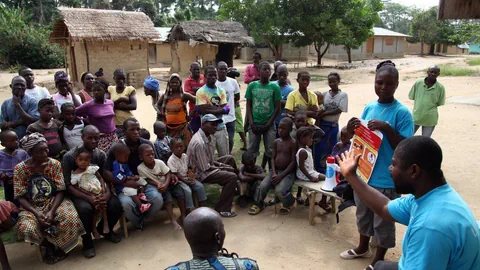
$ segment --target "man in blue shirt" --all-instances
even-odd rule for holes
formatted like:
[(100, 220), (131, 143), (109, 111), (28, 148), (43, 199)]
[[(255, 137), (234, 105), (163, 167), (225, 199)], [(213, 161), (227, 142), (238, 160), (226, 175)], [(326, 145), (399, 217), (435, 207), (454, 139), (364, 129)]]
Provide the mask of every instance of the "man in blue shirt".
[[(414, 131), (413, 117), (407, 108), (394, 98), (394, 94), (398, 86), (399, 80), (398, 70), (392, 65), (385, 65), (377, 70), (374, 85), (378, 100), (372, 102), (366, 105), (361, 118), (368, 122), (368, 128), (371, 130), (377, 130), (383, 133), (383, 139), (378, 152), (377, 160), (368, 184), (388, 198), (393, 200), (400, 196), (395, 190), (394, 185), (389, 169), (394, 150), (401, 141), (413, 135)], [(369, 243), (370, 237), (374, 237), (377, 244), (377, 250), (369, 266), (365, 269), (373, 269), (373, 265), (378, 261), (383, 260), (388, 249), (395, 247), (395, 223), (384, 219), (380, 216), (374, 213), (362, 199), (354, 191), (354, 197), (357, 208), (356, 211), (357, 227), (360, 235), (359, 244), (356, 248), (345, 251), (340, 254), (341, 258), (348, 260), (361, 257), (371, 257), (372, 253), (369, 249)], [(356, 127), (360, 124), (360, 120), (356, 118), (352, 118), (347, 125), (347, 130), (353, 134)]]
[(391, 200), (367, 184), (356, 175), (356, 170), (360, 156), (356, 156), (352, 153), (343, 155), (337, 159), (343, 174), (346, 178), (362, 201), (373, 211), (384, 219), (389, 221), (398, 222), (407, 226), (402, 246), (403, 254), (399, 263), (379, 261), (375, 264), (375, 270), (406, 269), (410, 270), (447, 269), (480, 269), (480, 234), (478, 225), (470, 209), (460, 196), (446, 181), (441, 169), (442, 151), (439, 145), (429, 137), (417, 136), (406, 139), (399, 143), (395, 151), (390, 168), (396, 191), (402, 194), (411, 194), (397, 199)]
[(14, 129), (20, 140), (26, 133), (26, 130), (29, 124), (33, 123), (39, 119), (39, 114), (36, 100), (25, 95), (26, 87), (27, 84), (25, 79), (20, 76), (15, 76), (12, 81), (10, 86), (12, 90), (12, 98), (5, 100), (1, 106), (0, 129), (4, 130), (9, 129)]

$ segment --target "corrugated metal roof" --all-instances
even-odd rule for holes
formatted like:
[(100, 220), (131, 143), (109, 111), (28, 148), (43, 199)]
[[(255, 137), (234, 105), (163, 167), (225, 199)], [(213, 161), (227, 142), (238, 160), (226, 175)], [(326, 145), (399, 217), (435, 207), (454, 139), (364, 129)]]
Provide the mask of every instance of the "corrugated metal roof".
[(400, 33), (396, 32), (386, 29), (378, 27), (375, 27), (373, 28), (374, 32), (374, 36), (388, 36), (405, 37), (409, 37), (411, 36)]
[(155, 31), (156, 29), (160, 36), (160, 38), (156, 39), (153, 40), (155, 41), (160, 41), (165, 42), (168, 38), (168, 36), (172, 27), (155, 27)]

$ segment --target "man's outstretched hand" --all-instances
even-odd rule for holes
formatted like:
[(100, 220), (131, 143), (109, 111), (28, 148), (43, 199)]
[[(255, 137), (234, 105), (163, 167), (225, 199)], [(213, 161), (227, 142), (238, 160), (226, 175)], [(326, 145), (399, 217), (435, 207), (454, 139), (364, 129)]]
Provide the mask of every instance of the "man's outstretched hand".
[(352, 175), (356, 175), (356, 172), (361, 155), (359, 154), (355, 156), (353, 151), (349, 152), (345, 152), (340, 155), (336, 157), (336, 159), (341, 170), (342, 175), (346, 178)]

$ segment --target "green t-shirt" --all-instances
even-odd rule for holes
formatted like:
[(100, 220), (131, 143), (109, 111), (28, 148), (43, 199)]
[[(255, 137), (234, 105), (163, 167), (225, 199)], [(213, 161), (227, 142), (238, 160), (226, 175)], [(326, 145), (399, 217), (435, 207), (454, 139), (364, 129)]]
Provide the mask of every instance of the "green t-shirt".
[(414, 100), (413, 116), (414, 120), (414, 124), (420, 126), (436, 126), (438, 122), (438, 111), (437, 107), (445, 104), (445, 90), (444, 86), (437, 81), (432, 87), (428, 88), (425, 82), (425, 79), (418, 79), (412, 87), (409, 93), (409, 99)]
[(267, 84), (261, 84), (260, 81), (254, 81), (249, 84), (244, 98), (252, 100), (252, 117), (254, 123), (262, 125), (267, 123), (275, 111), (275, 102), (281, 100), (281, 91), (279, 85), (275, 83), (270, 82)]

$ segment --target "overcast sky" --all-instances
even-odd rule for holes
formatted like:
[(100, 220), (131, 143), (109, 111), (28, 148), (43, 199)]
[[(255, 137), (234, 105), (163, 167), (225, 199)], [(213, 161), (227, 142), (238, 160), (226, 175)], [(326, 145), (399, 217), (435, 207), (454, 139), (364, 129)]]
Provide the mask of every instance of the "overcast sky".
[(415, 6), (422, 9), (429, 8), (433, 6), (438, 6), (439, 2), (439, 0), (391, 0), (391, 2), (394, 2), (402, 4), (408, 6)]

